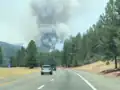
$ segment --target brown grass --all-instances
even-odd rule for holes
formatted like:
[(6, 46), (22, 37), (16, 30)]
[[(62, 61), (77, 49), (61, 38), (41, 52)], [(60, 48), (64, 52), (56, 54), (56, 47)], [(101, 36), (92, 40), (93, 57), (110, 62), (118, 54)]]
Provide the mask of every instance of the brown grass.
[(104, 64), (106, 63), (105, 62), (100, 61), (90, 64), (79, 67), (74, 68), (74, 69), (88, 71), (98, 73), (105, 70), (109, 69), (113, 69), (114, 67), (113, 61), (112, 63), (111, 61), (109, 65)]
[(90, 64), (79, 67), (72, 68), (72, 69), (86, 71), (96, 73), (102, 74), (108, 76), (116, 77), (120, 76), (120, 69), (114, 69), (114, 63), (112, 62), (111, 61), (109, 65), (106, 65), (106, 63), (101, 61), (100, 61)]
[(35, 72), (39, 72), (40, 70), (40, 68), (31, 69), (25, 68), (21, 68), (17, 67), (19, 68), (0, 68), (0, 79), (3, 78), (16, 76), (20, 76), (33, 73)]

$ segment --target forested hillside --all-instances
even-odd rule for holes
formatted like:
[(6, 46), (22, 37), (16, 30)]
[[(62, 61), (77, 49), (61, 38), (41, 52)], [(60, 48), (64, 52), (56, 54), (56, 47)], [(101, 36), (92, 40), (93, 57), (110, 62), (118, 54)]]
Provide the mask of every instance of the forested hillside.
[[(44, 63), (44, 60), (49, 60), (49, 58), (53, 58), (57, 65), (70, 66), (79, 66), (95, 62), (99, 60), (108, 61), (115, 61), (115, 68), (117, 68), (117, 64), (119, 60), (120, 54), (120, 0), (109, 0), (105, 9), (105, 12), (100, 15), (99, 20), (86, 31), (87, 32), (83, 34), (79, 33), (76, 36), (72, 36), (68, 39), (64, 41), (64, 43), (63, 50), (61, 51), (55, 50), (51, 52), (46, 53), (40, 52), (42, 50), (40, 47), (38, 51), (38, 48), (36, 46), (35, 42), (32, 40), (31, 41), (26, 49), (23, 47), (17, 52), (16, 56), (11, 57), (11, 64), (14, 66), (27, 66), (31, 67), (38, 66)], [(9, 53), (12, 50), (8, 50)]]
[(120, 54), (120, 0), (109, 0), (105, 9), (105, 11), (104, 13), (100, 15), (99, 20), (87, 30), (87, 32), (82, 35), (79, 33), (74, 37), (70, 37), (70, 39), (67, 39), (64, 43), (63, 54), (63, 58), (62, 63), (68, 66), (74, 66), (83, 65), (89, 63), (94, 62), (98, 60), (107, 60), (107, 61), (111, 60), (115, 60), (115, 68), (117, 68), (117, 59), (119, 58)]
[(4, 42), (0, 42), (0, 47), (1, 47), (3, 51), (3, 55), (6, 57), (9, 57), (15, 55), (16, 53), (20, 48), (20, 46), (19, 45), (15, 45)]
[(20, 48), (22, 46), (10, 44), (5, 42), (0, 41), (0, 66), (2, 63), (2, 66), (7, 66), (7, 65), (9, 62), (9, 60), (11, 56), (15, 56), (17, 52)]

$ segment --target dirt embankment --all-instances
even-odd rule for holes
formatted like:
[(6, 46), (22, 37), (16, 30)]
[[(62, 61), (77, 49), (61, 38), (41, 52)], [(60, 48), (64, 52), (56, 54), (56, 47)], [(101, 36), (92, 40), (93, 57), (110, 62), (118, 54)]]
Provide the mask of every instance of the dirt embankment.
[(106, 63), (101, 61), (100, 61), (90, 64), (79, 67), (72, 68), (76, 70), (81, 70), (95, 73), (107, 75), (105, 76), (116, 76), (114, 77), (120, 76), (120, 69), (114, 69), (114, 62), (110, 62), (109, 66), (108, 64), (107, 66)]

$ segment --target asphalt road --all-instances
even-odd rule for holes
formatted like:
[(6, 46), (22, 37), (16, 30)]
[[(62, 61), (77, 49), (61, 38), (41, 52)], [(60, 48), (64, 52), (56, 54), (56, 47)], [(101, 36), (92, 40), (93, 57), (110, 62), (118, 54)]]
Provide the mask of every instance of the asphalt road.
[[(70, 70), (67, 70), (59, 69), (52, 75), (45, 75), (41, 76), (40, 73), (36, 73), (31, 75), (26, 76), (20, 79), (15, 80), (10, 82), (6, 82), (6, 83), (0, 85), (0, 90), (120, 90), (120, 82), (115, 79), (114, 79), (114, 83), (113, 80), (113, 79), (109, 79), (105, 77), (97, 75), (95, 75), (85, 72), (78, 72)], [(113, 89), (112, 87), (114, 85), (115, 85)], [(111, 81), (112, 83), (110, 83)], [(109, 86), (110, 84), (111, 86)], [(107, 83), (109, 84), (106, 84)]]

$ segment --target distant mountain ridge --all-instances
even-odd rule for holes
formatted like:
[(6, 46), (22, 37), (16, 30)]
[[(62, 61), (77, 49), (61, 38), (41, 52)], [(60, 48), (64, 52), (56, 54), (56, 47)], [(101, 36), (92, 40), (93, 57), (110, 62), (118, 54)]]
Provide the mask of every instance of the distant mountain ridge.
[(10, 44), (5, 42), (0, 41), (0, 46), (2, 47), (3, 53), (6, 58), (8, 58), (17, 54), (15, 53), (22, 47), (19, 45)]
[[(9, 62), (11, 56), (16, 56), (17, 51), (20, 50), (23, 45), (24, 44), (8, 44), (10, 43), (0, 41), (0, 46), (2, 49), (4, 57), (3, 64), (2, 66), (6, 66), (4, 67), (8, 66)], [(49, 50), (43, 47), (37, 47), (38, 52), (48, 52)]]

